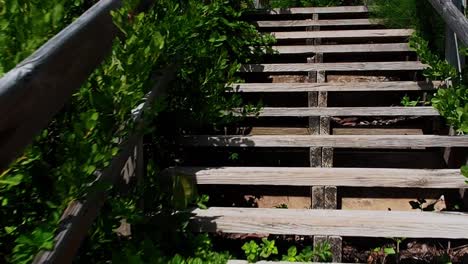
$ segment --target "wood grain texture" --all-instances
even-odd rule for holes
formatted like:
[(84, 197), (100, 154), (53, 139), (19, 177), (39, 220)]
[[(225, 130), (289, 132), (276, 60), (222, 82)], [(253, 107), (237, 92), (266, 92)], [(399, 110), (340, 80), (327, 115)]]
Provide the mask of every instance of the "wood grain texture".
[(298, 27), (319, 26), (342, 26), (365, 25), (372, 25), (379, 24), (379, 20), (361, 19), (342, 19), (322, 20), (318, 20), (307, 19), (303, 20), (288, 20), (266, 21), (257, 21), (253, 23), (261, 28), (270, 27)]
[(443, 0), (428, 0), (433, 6), (436, 11), (440, 14), (446, 23), (452, 31), (456, 33), (458, 38), (466, 45), (468, 45), (468, 19), (464, 15), (451, 1)]
[(5, 114), (0, 117), (0, 169), (5, 168), (33, 139), (51, 120), (54, 115), (60, 110), (76, 89), (80, 87), (111, 50), (112, 44), (117, 31), (109, 12), (118, 8), (122, 2), (117, 0), (99, 1), (99, 2), (51, 39), (35, 52), (0, 79), (0, 111)]
[(320, 116), (439, 116), (438, 111), (432, 107), (266, 107), (261, 109), (259, 116), (262, 117), (297, 117)]
[(378, 82), (336, 83), (237, 83), (229, 85), (229, 92), (244, 92), (248, 93), (253, 92), (304, 92), (327, 91), (337, 92), (368, 91), (418, 91), (433, 90), (440, 85), (440, 82), (429, 83), (423, 82), (411, 82), (405, 81), (397, 82), (391, 81), (393, 82)]
[(324, 209), (325, 205), (325, 187), (323, 186), (317, 185), (319, 186), (312, 186), (311, 191), (311, 209)]
[[(328, 263), (318, 262), (296, 262), (278, 261), (258, 261), (260, 262), (255, 262), (255, 264), (343, 264), (341, 263), (334, 263), (326, 262)], [(226, 263), (229, 264), (248, 264), (250, 263), (246, 260), (230, 260)]]
[(252, 135), (308, 135), (310, 134), (310, 130), (308, 128), (304, 127), (303, 128), (299, 127), (252, 127), (252, 128), (249, 134)]
[(359, 13), (367, 13), (369, 9), (365, 6), (337, 6), (335, 7), (309, 7), (287, 8), (276, 8), (269, 10), (258, 10), (253, 13), (257, 14), (283, 15), (286, 14), (328, 14)]
[(183, 175), (194, 179), (197, 184), (206, 185), (260, 185), (283, 186), (328, 186), (361, 187), (430, 188), (468, 188), (459, 169), (442, 169), (438, 170), (420, 169), (398, 169), (376, 168), (315, 168), (305, 167), (301, 168), (295, 167), (174, 167), (166, 170), (165, 174), (175, 176), (179, 176)]
[(390, 211), (364, 211), (291, 209), (247, 208), (218, 208), (214, 207), (206, 210), (196, 209), (191, 212), (195, 214), (191, 219), (191, 226), (194, 231), (201, 232), (246, 233), (253, 233), (287, 235), (328, 235), (360, 237), (394, 237), (464, 239), (468, 238), (468, 215), (461, 213), (406, 212)]
[(372, 53), (395, 52), (410, 52), (411, 50), (407, 43), (393, 43), (389, 44), (358, 44), (336, 45), (313, 45), (275, 46), (272, 47), (280, 54), (297, 54), (320, 53)]
[(333, 128), (333, 130), (332, 134), (335, 135), (422, 135), (424, 134), (422, 129), (417, 129), (395, 128), (387, 128), (389, 129), (381, 128)]
[(329, 39), (344, 38), (378, 38), (401, 37), (407, 37), (411, 36), (414, 32), (414, 30), (408, 29), (371, 29), (369, 30), (351, 30), (317, 31), (303, 31), (281, 32), (271, 32), (270, 34), (274, 36), (277, 40), (300, 39), (304, 39), (325, 38)]
[(341, 71), (345, 72), (354, 71), (408, 71), (415, 70), (413, 71), (424, 70), (428, 66), (418, 61), (395, 61), (393, 62), (360, 62), (338, 63), (303, 63), (281, 64), (246, 64), (241, 66), (240, 72), (299, 72), (322, 71)]
[(280, 147), (288, 148), (289, 147), (322, 147), (345, 148), (369, 148), (392, 147), (400, 147), (404, 148), (413, 147), (468, 147), (468, 136), (448, 136), (426, 135), (312, 135), (308, 136), (304, 135), (266, 136), (222, 136), (196, 135), (194, 136), (184, 136), (180, 138), (179, 143), (186, 146), (199, 147)]

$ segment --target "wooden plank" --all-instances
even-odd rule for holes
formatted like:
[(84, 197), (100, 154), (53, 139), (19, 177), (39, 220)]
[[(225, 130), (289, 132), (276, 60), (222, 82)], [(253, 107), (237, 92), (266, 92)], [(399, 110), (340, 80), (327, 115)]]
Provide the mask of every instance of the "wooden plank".
[(54, 115), (60, 110), (76, 89), (80, 87), (111, 50), (112, 43), (117, 31), (110, 14), (111, 10), (117, 9), (122, 1), (116, 0), (108, 1), (100, 1), (72, 23), (64, 29), (16, 67), (4, 75), (0, 80), (0, 112), (9, 114), (0, 117), (0, 132), (2, 136), (0, 142), (0, 169), (4, 168), (31, 142), (35, 135), (48, 124)]
[(258, 10), (252, 13), (259, 14), (279, 15), (302, 14), (333, 14), (356, 13), (367, 13), (369, 9), (365, 6), (337, 6), (335, 7), (306, 7), (284, 8), (276, 8), (269, 10)]
[[(327, 262), (328, 263), (318, 262), (296, 262), (278, 261), (258, 261), (260, 262), (255, 262), (255, 264), (343, 264), (334, 262), (333, 263)], [(246, 260), (228, 260), (227, 264), (248, 264), (250, 263)]]
[(411, 36), (414, 32), (414, 30), (408, 29), (372, 29), (368, 30), (341, 30), (319, 31), (302, 31), (280, 32), (271, 32), (270, 34), (274, 36), (278, 40), (301, 39), (326, 38), (328, 39), (347, 38), (380, 38), (403, 37), (407, 37)]
[(305, 128), (295, 127), (253, 127), (249, 134), (252, 135), (306, 135), (310, 134), (309, 129), (304, 127)]
[(235, 83), (228, 86), (233, 88), (228, 91), (235, 92), (248, 92), (246, 93), (255, 92), (311, 92), (318, 91), (341, 92), (364, 91), (418, 91), (433, 90), (440, 85), (440, 82), (429, 83), (423, 82), (412, 82), (404, 81), (398, 82), (391, 81), (393, 82), (377, 82), (337, 83), (339, 82), (333, 83)]
[(408, 212), (388, 211), (367, 211), (288, 209), (252, 208), (218, 208), (214, 207), (206, 210), (198, 209), (191, 211), (194, 215), (191, 219), (191, 228), (197, 232), (249, 233), (254, 233), (284, 235), (321, 235), (361, 237), (391, 237), (426, 238), (468, 239), (468, 215), (461, 213)]
[(376, 168), (322, 168), (300, 167), (174, 167), (166, 170), (164, 174), (175, 176), (183, 176), (191, 178), (198, 184), (203, 185), (257, 185), (280, 186), (326, 186), (359, 187), (418, 188), (430, 188), (434, 189), (451, 188), (468, 188), (459, 169), (441, 169), (437, 170), (423, 169), (398, 169)]
[(297, 45), (289, 46), (291, 45), (281, 46), (272, 46), (280, 54), (297, 54), (320, 53), (370, 53), (393, 52), (408, 52), (412, 51), (409, 47), (407, 43), (392, 43), (388, 44), (355, 44), (333, 45)]
[(383, 128), (334, 128), (333, 131), (332, 135), (422, 135), (424, 134), (422, 129), (410, 129), (402, 128), (404, 129), (394, 128), (387, 128), (389, 129)]
[(264, 136), (225, 136), (195, 135), (193, 136), (184, 136), (180, 138), (180, 143), (185, 146), (200, 147), (280, 147), (288, 148), (291, 147), (322, 147), (345, 148), (363, 148), (398, 147), (406, 148), (409, 147), (468, 147), (468, 136), (449, 136), (427, 135), (309, 135), (303, 135), (271, 136), (266, 135)]
[(319, 26), (343, 26), (366, 25), (374, 25), (379, 24), (379, 20), (361, 19), (343, 19), (321, 20), (315, 20), (308, 19), (304, 20), (287, 20), (265, 21), (257, 21), (253, 23), (260, 28), (277, 27), (298, 27)]
[(417, 61), (394, 61), (392, 62), (360, 62), (338, 63), (315, 63), (317, 64), (307, 63), (263, 64), (246, 64), (241, 66), (240, 72), (299, 72), (322, 71), (341, 71), (345, 72), (354, 71), (408, 71), (412, 70), (417, 71), (427, 69), (427, 65)]
[(439, 116), (439, 112), (433, 107), (265, 107), (260, 110), (259, 117), (298, 117), (321, 116)]
[(465, 16), (451, 1), (443, 0), (429, 0), (435, 9), (442, 17), (451, 30), (456, 33), (458, 38), (466, 45), (468, 45), (468, 20)]

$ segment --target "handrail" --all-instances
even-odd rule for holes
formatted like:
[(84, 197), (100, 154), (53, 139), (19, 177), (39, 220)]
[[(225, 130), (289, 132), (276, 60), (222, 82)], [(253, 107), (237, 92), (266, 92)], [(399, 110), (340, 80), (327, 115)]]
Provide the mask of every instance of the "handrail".
[(89, 229), (96, 218), (100, 209), (104, 203), (107, 197), (109, 188), (102, 187), (105, 186), (110, 187), (116, 185), (120, 186), (119, 191), (124, 192), (134, 186), (135, 180), (141, 180), (143, 176), (143, 139), (142, 128), (144, 119), (143, 115), (145, 110), (149, 109), (152, 103), (164, 93), (175, 76), (175, 66), (170, 66), (161, 72), (155, 79), (155, 85), (150, 93), (146, 94), (144, 103), (135, 108), (133, 121), (135, 125), (135, 129), (133, 133), (119, 145), (120, 152), (112, 160), (109, 167), (98, 173), (98, 177), (93, 183), (89, 191), (84, 199), (71, 202), (68, 207), (62, 215), (58, 233), (55, 237), (55, 245), (53, 250), (40, 252), (36, 257), (33, 264), (56, 264), (71, 263), (82, 241), (87, 235)]
[(440, 14), (447, 25), (454, 33), (456, 33), (458, 38), (466, 45), (468, 45), (468, 20), (465, 16), (455, 4), (450, 0), (428, 0), (439, 14)]
[(111, 51), (113, 41), (117, 34), (117, 28), (113, 23), (110, 11), (116, 9), (121, 6), (121, 0), (101, 0), (93, 6), (76, 20), (51, 39), (35, 52), (0, 79), (0, 110), (2, 114), (0, 118), (0, 170), (5, 169), (9, 164), (33, 139), (41, 130), (46, 127), (53, 117), (64, 105), (78, 88), (86, 81), (89, 76)]
[(441, 16), (446, 23), (445, 36), (445, 57), (448, 62), (457, 69), (461, 76), (461, 72), (464, 65), (464, 58), (460, 54), (458, 40), (459, 40), (468, 46), (468, 20), (465, 16), (463, 11), (466, 4), (465, 0), (429, 0), (429, 1), (435, 9)]

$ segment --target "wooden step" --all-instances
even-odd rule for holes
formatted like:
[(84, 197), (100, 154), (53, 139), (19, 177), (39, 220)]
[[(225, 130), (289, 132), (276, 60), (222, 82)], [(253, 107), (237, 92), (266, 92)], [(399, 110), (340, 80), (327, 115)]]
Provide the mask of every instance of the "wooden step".
[(192, 136), (185, 136), (180, 139), (180, 143), (186, 146), (209, 147), (278, 147), (282, 148), (297, 147), (321, 147), (344, 148), (373, 148), (400, 147), (404, 148), (417, 147), (468, 147), (468, 136), (448, 136), (426, 135), (309, 135), (280, 135), (236, 136), (220, 136), (198, 135)]
[[(323, 116), (439, 116), (438, 111), (431, 106), (429, 107), (266, 107), (261, 109), (258, 116), (262, 117), (300, 117)], [(257, 116), (254, 114), (250, 116)], [(239, 110), (234, 110), (235, 112)]]
[(317, 20), (308, 19), (304, 20), (288, 20), (266, 21), (257, 21), (253, 23), (261, 28), (278, 27), (298, 27), (319, 26), (343, 26), (366, 25), (374, 25), (379, 24), (380, 21), (376, 20), (364, 19), (343, 19), (321, 20)]
[(423, 188), (468, 188), (468, 184), (465, 183), (465, 177), (461, 174), (459, 169), (442, 169), (438, 170), (416, 169), (397, 169), (375, 168), (331, 168), (289, 167), (174, 167), (166, 170), (167, 175), (178, 176), (183, 176), (192, 178), (196, 184), (205, 185), (254, 185), (277, 186), (317, 186), (372, 187)]
[(380, 38), (403, 37), (407, 37), (411, 36), (415, 31), (411, 29), (372, 29), (368, 30), (341, 30), (319, 31), (303, 31), (281, 32), (270, 32), (277, 40), (300, 39), (305, 39), (324, 38), (328, 39), (345, 38)]
[(390, 44), (360, 44), (326, 45), (295, 45), (273, 46), (273, 47), (280, 55), (293, 54), (325, 53), (372, 53), (395, 52), (408, 52), (412, 51), (409, 47), (407, 43), (392, 43)]
[(402, 82), (378, 82), (336, 83), (235, 83), (227, 86), (233, 88), (228, 91), (251, 93), (249, 92), (316, 92), (320, 91), (337, 92), (369, 91), (420, 91), (433, 90), (440, 85), (440, 82), (429, 83), (423, 82), (400, 81)]
[(422, 135), (424, 134), (422, 129), (418, 128), (333, 128), (332, 130), (332, 134), (335, 135)]
[[(256, 264), (344, 264), (342, 263), (333, 263), (329, 262), (325, 263), (315, 262), (296, 262), (278, 261), (260, 261), (258, 262), (253, 263)], [(229, 264), (248, 264), (250, 263), (246, 260), (230, 260), (226, 263)]]
[(380, 237), (431, 238), (462, 239), (468, 239), (468, 215), (460, 213), (408, 212), (388, 211), (366, 211), (291, 209), (245, 208), (226, 208), (216, 207), (205, 210), (199, 209), (193, 210), (194, 215), (191, 219), (191, 228), (197, 232), (249, 233), (285, 235), (304, 235), (308, 236), (319, 235), (329, 235), (359, 237)]
[(356, 13), (367, 13), (369, 9), (365, 6), (338, 6), (334, 7), (307, 7), (285, 8), (279, 8), (260, 10), (253, 12), (256, 14), (283, 15), (300, 14), (333, 14)]
[(274, 64), (246, 64), (241, 66), (240, 72), (299, 72), (322, 71), (338, 71), (342, 72), (365, 71), (415, 71), (424, 70), (428, 66), (418, 61), (395, 61), (393, 62), (361, 62), (339, 63), (296, 63)]

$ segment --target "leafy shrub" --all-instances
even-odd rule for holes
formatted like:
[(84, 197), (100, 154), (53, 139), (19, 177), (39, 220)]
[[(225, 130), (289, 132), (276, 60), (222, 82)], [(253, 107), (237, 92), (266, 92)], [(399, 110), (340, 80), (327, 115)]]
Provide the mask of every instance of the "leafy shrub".
[(265, 260), (269, 258), (270, 256), (279, 254), (278, 253), (278, 249), (275, 245), (275, 241), (271, 239), (271, 241), (266, 238), (262, 238), (262, 241), (259, 246), (255, 241), (246, 242), (242, 247), (247, 258), (248, 262), (255, 262), (259, 260)]
[(458, 133), (468, 133), (468, 86), (466, 82), (466, 78), (461, 78), (454, 67), (449, 64), (446, 60), (442, 60), (439, 56), (430, 51), (428, 41), (417, 35), (413, 35), (410, 41), (410, 46), (419, 56), (422, 62), (428, 64), (428, 68), (424, 70), (423, 75), (432, 80), (447, 80), (447, 85), (438, 89), (431, 101), (432, 104), (447, 121), (449, 125), (453, 126)]
[(45, 1), (17, 0), (2, 0), (0, 3), (0, 48), (0, 77), (17, 64), (28, 56), (41, 45), (63, 28), (90, 6), (95, 1), (85, 0), (67, 0)]
[[(148, 12), (137, 14), (131, 12), (139, 1), (126, 1), (126, 6), (113, 14), (113, 18), (125, 37), (115, 41), (111, 55), (95, 72), (64, 108), (26, 151), (0, 177), (0, 262), (17, 263), (28, 263), (39, 249), (48, 249), (61, 213), (70, 201), (80, 197), (87, 189), (89, 183), (95, 180), (95, 169), (107, 167), (111, 159), (118, 151), (117, 146), (118, 138), (125, 138), (133, 129), (131, 122), (131, 113), (154, 84), (150, 77), (156, 70), (164, 68), (169, 64), (177, 65), (177, 78), (172, 84), (167, 98), (159, 101), (149, 119), (164, 111), (171, 114), (174, 122), (162, 124), (164, 131), (174, 134), (213, 122), (224, 122), (233, 118), (224, 114), (224, 110), (242, 105), (239, 97), (225, 97), (226, 83), (239, 80), (234, 76), (240, 65), (264, 53), (265, 47), (272, 39), (260, 35), (253, 26), (239, 20), (241, 12), (232, 7), (238, 5), (227, 0), (215, 0), (205, 3), (195, 0), (184, 1), (160, 0)], [(134, 192), (131, 198), (116, 197), (104, 207), (77, 261), (85, 263), (106, 263), (113, 255), (124, 261), (140, 263), (137, 254), (141, 256), (143, 263), (159, 256), (161, 263), (198, 263), (202, 261), (226, 259), (226, 254), (213, 253), (208, 237), (195, 236), (186, 231), (187, 216), (172, 216), (174, 212), (173, 204), (165, 201), (172, 195), (159, 188), (159, 183), (156, 179), (158, 166), (165, 166), (162, 160), (156, 165), (149, 163), (144, 192)], [(121, 223), (123, 218), (132, 224), (132, 238), (122, 238), (114, 231)], [(49, 37), (40, 35), (40, 40), (30, 47), (10, 51), (13, 57), (23, 58)], [(162, 221), (167, 229), (158, 233), (147, 230), (160, 230), (160, 226), (150, 226), (145, 216), (148, 211), (164, 218), (153, 221)], [(144, 198), (150, 204), (144, 213), (138, 209), (137, 203)], [(11, 32), (8, 38), (1, 41), (16, 41)], [(38, 7), (49, 6), (41, 2), (34, 2)], [(37, 16), (33, 13), (25, 12), (23, 16)], [(2, 65), (6, 65), (5, 57), (1, 57)], [(183, 249), (183, 256), (174, 256)], [(44, 24), (38, 23), (38, 27), (48, 27)], [(42, 32), (53, 32), (42, 28)]]

